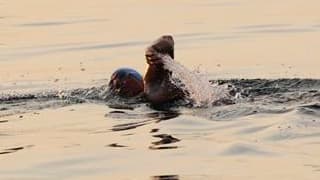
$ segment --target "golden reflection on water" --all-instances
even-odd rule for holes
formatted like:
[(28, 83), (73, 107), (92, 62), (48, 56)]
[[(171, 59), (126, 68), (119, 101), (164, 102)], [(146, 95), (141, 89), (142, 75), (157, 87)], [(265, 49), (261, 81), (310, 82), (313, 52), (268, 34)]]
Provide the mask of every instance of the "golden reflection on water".
[[(211, 74), (213, 78), (240, 78), (245, 77), (258, 78), (300, 77), (320, 78), (318, 69), (320, 55), (318, 50), (320, 38), (319, 2), (314, 0), (302, 1), (259, 1), (249, 2), (244, 0), (226, 1), (194, 1), (188, 0), (171, 2), (163, 1), (104, 1), (100, 0), (90, 1), (42, 1), (38, 0), (26, 1), (11, 0), (1, 3), (0, 58), (0, 82), (6, 82), (31, 80), (32, 81), (47, 81), (48, 84), (55, 79), (62, 79), (64, 83), (75, 82), (89, 83), (91, 79), (104, 79), (116, 68), (125, 66), (134, 68), (143, 73), (146, 65), (143, 54), (147, 44), (162, 34), (174, 34), (176, 41), (176, 49), (177, 59), (191, 69), (201, 66), (203, 70)], [(85, 71), (81, 71), (80, 62), (85, 66)]]
[[(188, 0), (167, 1), (101, 0), (49, 0), (1, 0), (0, 6), (0, 92), (33, 88), (53, 88), (89, 86), (95, 83), (105, 83), (113, 71), (120, 67), (131, 67), (144, 74), (146, 65), (144, 57), (145, 46), (162, 34), (171, 34), (175, 37), (177, 60), (190, 69), (200, 68), (203, 72), (208, 72), (210, 78), (282, 78), (287, 77), (320, 78), (320, 10), (320, 0), (272, 0), (266, 1), (230, 0), (204, 1)], [(0, 118), (0, 178), (77, 179), (81, 178), (104, 179), (257, 179), (320, 179), (318, 118), (310, 119), (299, 118), (294, 112), (272, 115), (263, 114), (241, 118), (237, 121), (213, 122), (196, 115), (164, 114), (169, 119), (161, 119), (163, 114), (151, 112), (136, 116), (145, 121), (132, 123), (130, 118), (117, 118), (107, 113), (112, 110), (104, 105), (85, 104), (55, 109), (46, 109), (19, 115), (14, 115)], [(300, 123), (300, 119), (312, 124), (312, 128)]]

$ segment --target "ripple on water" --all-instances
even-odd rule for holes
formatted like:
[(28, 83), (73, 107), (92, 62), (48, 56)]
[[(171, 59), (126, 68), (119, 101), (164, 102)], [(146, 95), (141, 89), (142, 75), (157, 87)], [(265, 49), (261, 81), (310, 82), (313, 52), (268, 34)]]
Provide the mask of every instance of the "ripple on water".
[(7, 120), (0, 120), (0, 123), (6, 123), (10, 121)]
[(245, 128), (238, 132), (238, 134), (248, 134), (257, 133), (267, 129), (273, 126), (274, 125), (261, 125), (263, 126), (258, 126), (247, 128)]
[(316, 26), (317, 25), (301, 26), (303, 25), (297, 26), (299, 25), (294, 26), (293, 24), (259, 24), (255, 25), (250, 25), (237, 27), (234, 29), (237, 29), (244, 30), (236, 33), (248, 33), (246, 34), (255, 33), (265, 33), (269, 34), (278, 33), (300, 33), (311, 32), (315, 32), (319, 31)]
[(151, 179), (154, 180), (179, 180), (179, 176), (177, 175), (158, 175), (156, 176), (151, 176)]
[(57, 26), (73, 24), (85, 23), (102, 22), (108, 21), (108, 19), (97, 19), (94, 18), (90, 19), (84, 19), (72, 20), (68, 20), (62, 21), (64, 20), (56, 21), (50, 21), (34, 22), (28, 23), (18, 24), (15, 26), (28, 27), (34, 27), (51, 26)]
[(153, 142), (152, 144), (157, 145), (169, 144), (174, 143), (180, 141), (179, 139), (173, 137), (173, 136), (166, 134), (160, 134), (158, 135), (153, 135), (153, 137), (160, 138), (161, 140)]
[(128, 147), (128, 146), (117, 144), (119, 143), (113, 143), (105, 146), (112, 147), (120, 148), (124, 147)]
[(127, 120), (139, 120), (135, 122), (130, 121), (129, 123), (124, 123), (118, 124), (113, 126), (111, 130), (114, 131), (122, 131), (129, 130), (152, 123), (156, 123), (178, 117), (180, 113), (176, 111), (159, 111), (147, 113), (144, 112), (140, 113), (129, 112), (119, 111), (112, 111), (106, 114), (105, 113), (105, 117), (116, 119)]
[(233, 156), (236, 155), (271, 155), (272, 153), (262, 150), (254, 146), (245, 144), (233, 144), (222, 152), (221, 151), (221, 155)]
[(0, 155), (5, 154), (9, 154), (17, 152), (23, 150), (27, 148), (30, 148), (34, 146), (35, 145), (28, 145), (26, 146), (20, 146), (9, 148), (5, 148), (7, 149), (0, 150)]
[(293, 130), (291, 126), (279, 126), (279, 132), (265, 138), (266, 140), (279, 141), (290, 141), (300, 139), (311, 138), (318, 138), (320, 137), (320, 133), (318, 132), (301, 132), (297, 129)]
[(315, 116), (316, 117), (320, 117), (320, 104), (318, 103), (312, 103), (314, 104), (305, 105), (298, 107), (298, 112), (302, 114)]

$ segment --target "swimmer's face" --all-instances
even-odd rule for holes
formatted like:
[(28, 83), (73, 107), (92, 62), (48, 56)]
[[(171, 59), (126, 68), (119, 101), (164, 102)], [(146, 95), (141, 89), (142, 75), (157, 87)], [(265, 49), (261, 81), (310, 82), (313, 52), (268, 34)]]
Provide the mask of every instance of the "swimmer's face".
[(173, 60), (174, 56), (174, 41), (172, 37), (173, 36), (167, 35), (161, 37), (157, 40), (150, 46), (146, 49), (146, 54), (145, 52), (146, 59), (148, 64), (162, 64), (162, 56), (165, 55), (169, 55)]

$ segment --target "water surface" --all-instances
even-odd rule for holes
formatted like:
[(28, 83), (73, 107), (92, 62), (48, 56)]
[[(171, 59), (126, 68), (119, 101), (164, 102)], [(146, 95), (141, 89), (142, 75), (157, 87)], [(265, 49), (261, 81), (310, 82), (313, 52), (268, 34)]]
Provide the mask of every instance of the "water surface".
[[(320, 25), (319, 0), (253, 1), (242, 0), (164, 1), (111, 1), (95, 0), (91, 1), (1, 0), (0, 6), (0, 179), (7, 179), (285, 179), (319, 179), (320, 175), (320, 117), (320, 50)], [(131, 67), (144, 74), (146, 66), (143, 51), (153, 40), (164, 34), (172, 34), (176, 42), (176, 60), (193, 73), (199, 72), (220, 87), (229, 87), (231, 104), (220, 103), (203, 107), (177, 106), (167, 109), (155, 110), (147, 102), (122, 100), (105, 96), (107, 83), (112, 72), (119, 67)]]

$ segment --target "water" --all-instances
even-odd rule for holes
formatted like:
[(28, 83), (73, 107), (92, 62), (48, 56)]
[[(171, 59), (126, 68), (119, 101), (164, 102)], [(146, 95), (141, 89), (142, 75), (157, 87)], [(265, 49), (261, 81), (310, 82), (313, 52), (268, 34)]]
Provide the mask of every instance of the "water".
[[(226, 84), (233, 87), (231, 94), (241, 94), (234, 104), (189, 107), (177, 106), (164, 111), (154, 110), (147, 103), (136, 100), (131, 101), (106, 96), (106, 86), (101, 86), (61, 91), (7, 95), (2, 94), (0, 106), (1, 111), (0, 132), (2, 145), (0, 153), (2, 161), (7, 163), (0, 173), (3, 178), (72, 178), (85, 177), (129, 178), (133, 177), (142, 179), (168, 177), (172, 179), (204, 179), (221, 176), (213, 174), (210, 167), (214, 166), (223, 170), (221, 166), (230, 165), (254, 165), (258, 167), (268, 167), (289, 165), (298, 169), (297, 174), (308, 172), (314, 177), (318, 177), (317, 160), (313, 158), (318, 151), (320, 119), (320, 80), (302, 79), (287, 79), (267, 80), (261, 79), (245, 80), (236, 79), (232, 80), (214, 80), (222, 88)], [(240, 176), (246, 176), (245, 170), (231, 167), (225, 167)], [(276, 173), (280, 176), (290, 175), (291, 171), (285, 172), (281, 170)], [(179, 167), (168, 165), (168, 161), (178, 163)], [(208, 168), (195, 168), (194, 163)], [(51, 174), (52, 171), (60, 173)], [(152, 168), (149, 164), (155, 164)]]
[(173, 84), (174, 84), (178, 87), (182, 88), (184, 92), (189, 96), (186, 98), (191, 100), (193, 107), (199, 107), (210, 106), (224, 99), (232, 101), (233, 97), (229, 95), (228, 86), (219, 86), (216, 84), (211, 84), (205, 75), (200, 75), (199, 72), (193, 72), (188, 69), (182, 65), (178, 62), (173, 60), (170, 56), (166, 55), (161, 55), (164, 62), (164, 68), (168, 69), (172, 74), (171, 80)]
[[(320, 35), (319, 2), (315, 0), (253, 1), (240, 0), (166, 1), (110, 1), (96, 0), (90, 1), (0, 0), (0, 179), (285, 179), (320, 179), (320, 153), (320, 88), (319, 59)], [(173, 82), (190, 92), (189, 100), (193, 102), (193, 106), (187, 105), (174, 106), (168, 109), (156, 110), (142, 99), (121, 99), (110, 96), (106, 85), (113, 71), (121, 67), (131, 67), (144, 74), (146, 66), (144, 51), (149, 44), (163, 34), (172, 34), (175, 40), (175, 61), (167, 61), (167, 68), (173, 71)]]

